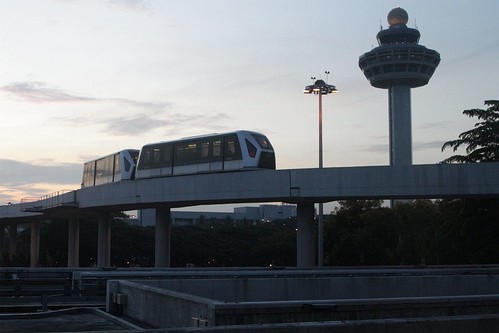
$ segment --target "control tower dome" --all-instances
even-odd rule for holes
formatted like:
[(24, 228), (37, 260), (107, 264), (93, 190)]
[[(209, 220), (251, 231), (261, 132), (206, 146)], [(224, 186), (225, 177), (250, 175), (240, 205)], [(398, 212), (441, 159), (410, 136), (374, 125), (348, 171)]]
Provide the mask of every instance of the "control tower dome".
[(387, 89), (394, 84), (402, 84), (410, 86), (412, 88), (426, 85), (433, 74), (440, 61), (440, 57), (439, 53), (424, 46), (418, 44), (420, 36), (418, 29), (407, 28), (408, 14), (404, 9), (398, 7), (391, 10), (387, 17), (389, 28), (381, 31), (377, 34), (378, 46), (371, 51), (364, 54), (359, 58), (359, 65), (361, 69), (366, 77), (374, 87)]
[(404, 9), (398, 7), (391, 10), (387, 17), (389, 28), (378, 32), (377, 37), (379, 46), (360, 56), (358, 65), (372, 86), (377, 88), (388, 89), (389, 101), (390, 155), (390, 165), (412, 165), (411, 103), (409, 89), (422, 86), (428, 83), (440, 61), (440, 54), (434, 50), (429, 49), (419, 43), (420, 34), (418, 30), (407, 27), (408, 15)]

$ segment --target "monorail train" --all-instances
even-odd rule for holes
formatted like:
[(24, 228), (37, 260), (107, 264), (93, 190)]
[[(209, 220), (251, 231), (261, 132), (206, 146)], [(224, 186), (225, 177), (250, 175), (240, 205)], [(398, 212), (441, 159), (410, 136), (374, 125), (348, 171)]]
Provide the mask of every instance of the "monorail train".
[(265, 135), (255, 132), (242, 130), (229, 133), (208, 135), (183, 139), (175, 141), (155, 143), (144, 146), (141, 150), (136, 172), (136, 179), (188, 174), (231, 171), (262, 168), (267, 169), (276, 169), (275, 155), (272, 145)]
[(140, 151), (132, 149), (124, 150), (114, 154), (85, 163), (83, 176), (82, 187), (88, 187), (125, 180), (159, 177), (201, 173), (207, 173), (231, 171), (254, 169), (276, 169), (275, 155), (272, 145), (266, 136), (260, 133), (243, 130), (233, 132), (220, 134), (213, 134), (145, 145)]
[(82, 187), (88, 187), (125, 180), (133, 179), (137, 161), (139, 154), (139, 150), (133, 149), (127, 149), (95, 160), (84, 163), (84, 167), (82, 183)]

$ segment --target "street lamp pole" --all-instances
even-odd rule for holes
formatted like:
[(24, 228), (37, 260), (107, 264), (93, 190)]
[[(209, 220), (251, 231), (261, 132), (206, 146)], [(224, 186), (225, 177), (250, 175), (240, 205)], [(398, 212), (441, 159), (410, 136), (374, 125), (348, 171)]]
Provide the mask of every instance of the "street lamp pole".
[[(322, 169), (323, 167), (323, 140), (322, 117), (322, 95), (326, 95), (331, 93), (335, 93), (338, 91), (334, 85), (330, 85), (322, 80), (316, 80), (313, 85), (306, 86), (304, 90), (304, 94), (318, 94), (319, 100), (319, 168)], [(318, 266), (322, 268), (324, 261), (324, 252), (323, 217), (323, 203), (321, 202), (319, 203), (318, 220)], [(328, 71), (324, 72), (328, 75), (331, 73)], [(312, 77), (313, 81), (316, 78)]]

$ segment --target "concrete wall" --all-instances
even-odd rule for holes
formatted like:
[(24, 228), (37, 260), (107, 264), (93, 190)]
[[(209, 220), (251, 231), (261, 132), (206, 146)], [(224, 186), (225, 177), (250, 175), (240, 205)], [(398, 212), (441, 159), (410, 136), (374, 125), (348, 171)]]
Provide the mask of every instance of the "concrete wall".
[(444, 276), (440, 275), (420, 276), (371, 276), (367, 277), (281, 278), (265, 278), (255, 279), (249, 278), (227, 279), (179, 279), (140, 281), (145, 285), (166, 290), (170, 290), (225, 302), (252, 302), (306, 300), (357, 299), (401, 297), (457, 296), (468, 295), (482, 295), (499, 294), (499, 275), (454, 275)]
[(211, 305), (211, 301), (203, 298), (162, 289), (132, 282), (122, 281), (109, 281), (108, 286), (108, 311), (113, 312), (117, 312), (111, 308), (116, 305), (111, 304), (112, 292), (126, 295), (127, 300), (126, 303), (120, 311), (121, 314), (152, 326), (165, 328), (172, 327), (192, 327), (195, 318), (206, 320), (210, 327), (214, 325), (214, 309)]
[[(499, 312), (499, 274), (490, 274), (424, 275), (315, 277), (311, 273), (309, 277), (233, 278), (144, 280), (132, 282), (120, 281), (110, 281), (108, 285), (108, 294), (121, 293), (127, 295), (128, 301), (123, 310), (123, 314), (157, 327), (189, 327), (196, 326), (196, 320), (200, 320), (209, 326), (242, 325), (251, 325), (269, 323), (290, 323), (339, 320), (367, 320), (379, 318), (407, 318), (486, 314), (494, 314)], [(116, 312), (115, 306), (108, 296), (108, 310)]]

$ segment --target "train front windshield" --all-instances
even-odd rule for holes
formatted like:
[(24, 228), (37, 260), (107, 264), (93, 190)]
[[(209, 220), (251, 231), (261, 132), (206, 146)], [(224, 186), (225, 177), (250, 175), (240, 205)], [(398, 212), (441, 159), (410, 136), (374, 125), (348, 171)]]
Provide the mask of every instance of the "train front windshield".
[(257, 141), (263, 150), (264, 149), (269, 150), (273, 150), (273, 148), (270, 142), (266, 136), (259, 134), (252, 134), (252, 135)]

